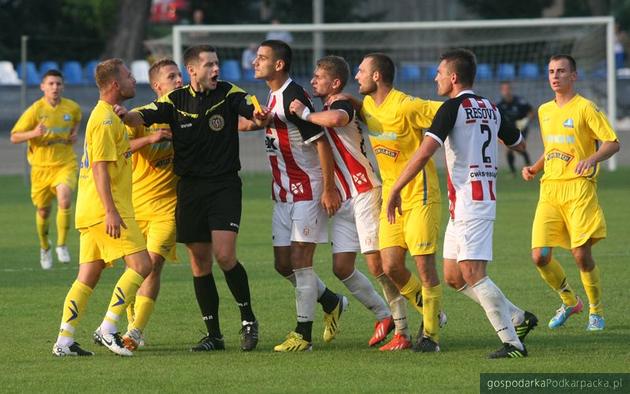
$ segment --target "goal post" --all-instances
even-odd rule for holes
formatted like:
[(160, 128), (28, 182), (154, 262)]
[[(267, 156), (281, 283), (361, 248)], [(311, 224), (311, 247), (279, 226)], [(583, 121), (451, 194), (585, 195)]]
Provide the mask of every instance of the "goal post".
[[(386, 52), (396, 63), (397, 71), (396, 84), (413, 93), (414, 88), (433, 91), (432, 82), (439, 55), (446, 49), (457, 47), (468, 47), (476, 53), (479, 65), (475, 90), (494, 99), (500, 80), (513, 80), (521, 92), (535, 106), (551, 98), (546, 76), (546, 68), (549, 55), (567, 53), (575, 57), (578, 65), (578, 90), (605, 110), (614, 129), (617, 117), (616, 98), (616, 72), (614, 50), (614, 17), (564, 18), (444, 21), (424, 22), (344, 23), (325, 24), (175, 25), (172, 32), (172, 57), (181, 66), (183, 49), (199, 43), (208, 43), (217, 48), (222, 62), (228, 59), (241, 65), (241, 52), (253, 43), (259, 44), (269, 32), (285, 31), (292, 33), (294, 55), (292, 73), (306, 80), (311, 73), (318, 53), (343, 55), (354, 70), (367, 52)], [(608, 168), (613, 171), (618, 164), (614, 155), (608, 162)], [(247, 80), (243, 69), (243, 74), (235, 74)]]

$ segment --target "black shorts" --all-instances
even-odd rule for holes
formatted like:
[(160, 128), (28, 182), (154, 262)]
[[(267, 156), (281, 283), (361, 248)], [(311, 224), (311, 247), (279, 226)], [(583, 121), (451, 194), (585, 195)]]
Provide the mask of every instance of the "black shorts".
[(238, 175), (227, 175), (223, 179), (181, 178), (178, 183), (177, 190), (176, 221), (176, 234), (177, 242), (183, 243), (200, 242), (211, 242), (211, 230), (221, 230), (238, 232), (240, 224), (242, 205), (242, 184)]

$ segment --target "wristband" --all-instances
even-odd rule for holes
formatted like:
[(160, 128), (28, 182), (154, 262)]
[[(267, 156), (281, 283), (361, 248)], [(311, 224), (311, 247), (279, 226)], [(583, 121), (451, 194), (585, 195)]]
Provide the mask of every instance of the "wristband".
[(311, 113), (310, 109), (307, 107), (305, 107), (301, 115), (300, 116), (304, 121), (308, 121), (308, 117)]

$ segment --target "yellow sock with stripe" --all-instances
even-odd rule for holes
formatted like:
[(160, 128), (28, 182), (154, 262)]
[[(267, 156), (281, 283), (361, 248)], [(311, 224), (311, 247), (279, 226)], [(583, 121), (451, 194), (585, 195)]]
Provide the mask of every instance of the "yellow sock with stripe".
[(589, 313), (594, 314), (603, 315), (603, 307), (601, 301), (601, 296), (602, 292), (599, 268), (596, 265), (593, 270), (589, 272), (580, 271), (581, 280), (589, 301)]
[(120, 319), (120, 315), (124, 313), (128, 305), (135, 299), (136, 294), (144, 279), (142, 276), (130, 268), (127, 268), (115, 285), (113, 294), (105, 317), (100, 327), (103, 333), (112, 333), (117, 332), (117, 323)]
[(93, 291), (90, 287), (76, 280), (72, 285), (64, 301), (59, 334), (57, 341), (57, 345), (68, 346), (74, 342), (74, 332), (85, 310), (88, 301)]
[(127, 313), (128, 326), (127, 331), (131, 330), (133, 328), (133, 324), (135, 319), (135, 300), (131, 302), (130, 302), (126, 309)]
[(552, 257), (549, 263), (542, 267), (536, 266), (539, 273), (545, 282), (558, 293), (564, 304), (569, 306), (573, 306), (577, 304), (576, 294), (568, 283), (565, 271), (557, 260)]
[(422, 288), (421, 284), (419, 280), (415, 275), (411, 274), (409, 279), (407, 283), (400, 290), (400, 294), (406, 298), (414, 307), (421, 315), (423, 313), (422, 300)]
[(441, 308), (442, 290), (441, 284), (429, 288), (422, 286), (423, 307), (423, 316), (424, 334), (430, 338), (435, 342), (439, 342), (439, 316)]
[(57, 236), (57, 245), (62, 246), (66, 244), (66, 239), (70, 224), (71, 208), (63, 209), (58, 207), (57, 212), (56, 218)]
[(49, 223), (48, 218), (44, 218), (40, 216), (38, 212), (36, 212), (36, 227), (38, 236), (40, 243), (40, 248), (45, 250), (49, 249), (49, 239), (48, 241)]
[(145, 328), (153, 312), (155, 304), (155, 300), (149, 297), (138, 295), (135, 300), (135, 318), (133, 322), (132, 327), (144, 331)]

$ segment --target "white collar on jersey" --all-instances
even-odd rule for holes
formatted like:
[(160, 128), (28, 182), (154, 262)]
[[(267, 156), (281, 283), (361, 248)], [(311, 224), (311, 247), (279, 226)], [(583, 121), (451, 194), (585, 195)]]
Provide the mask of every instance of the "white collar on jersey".
[(473, 90), (469, 89), (465, 90), (464, 90), (460, 92), (455, 96), (458, 97), (464, 94), (474, 94)]

